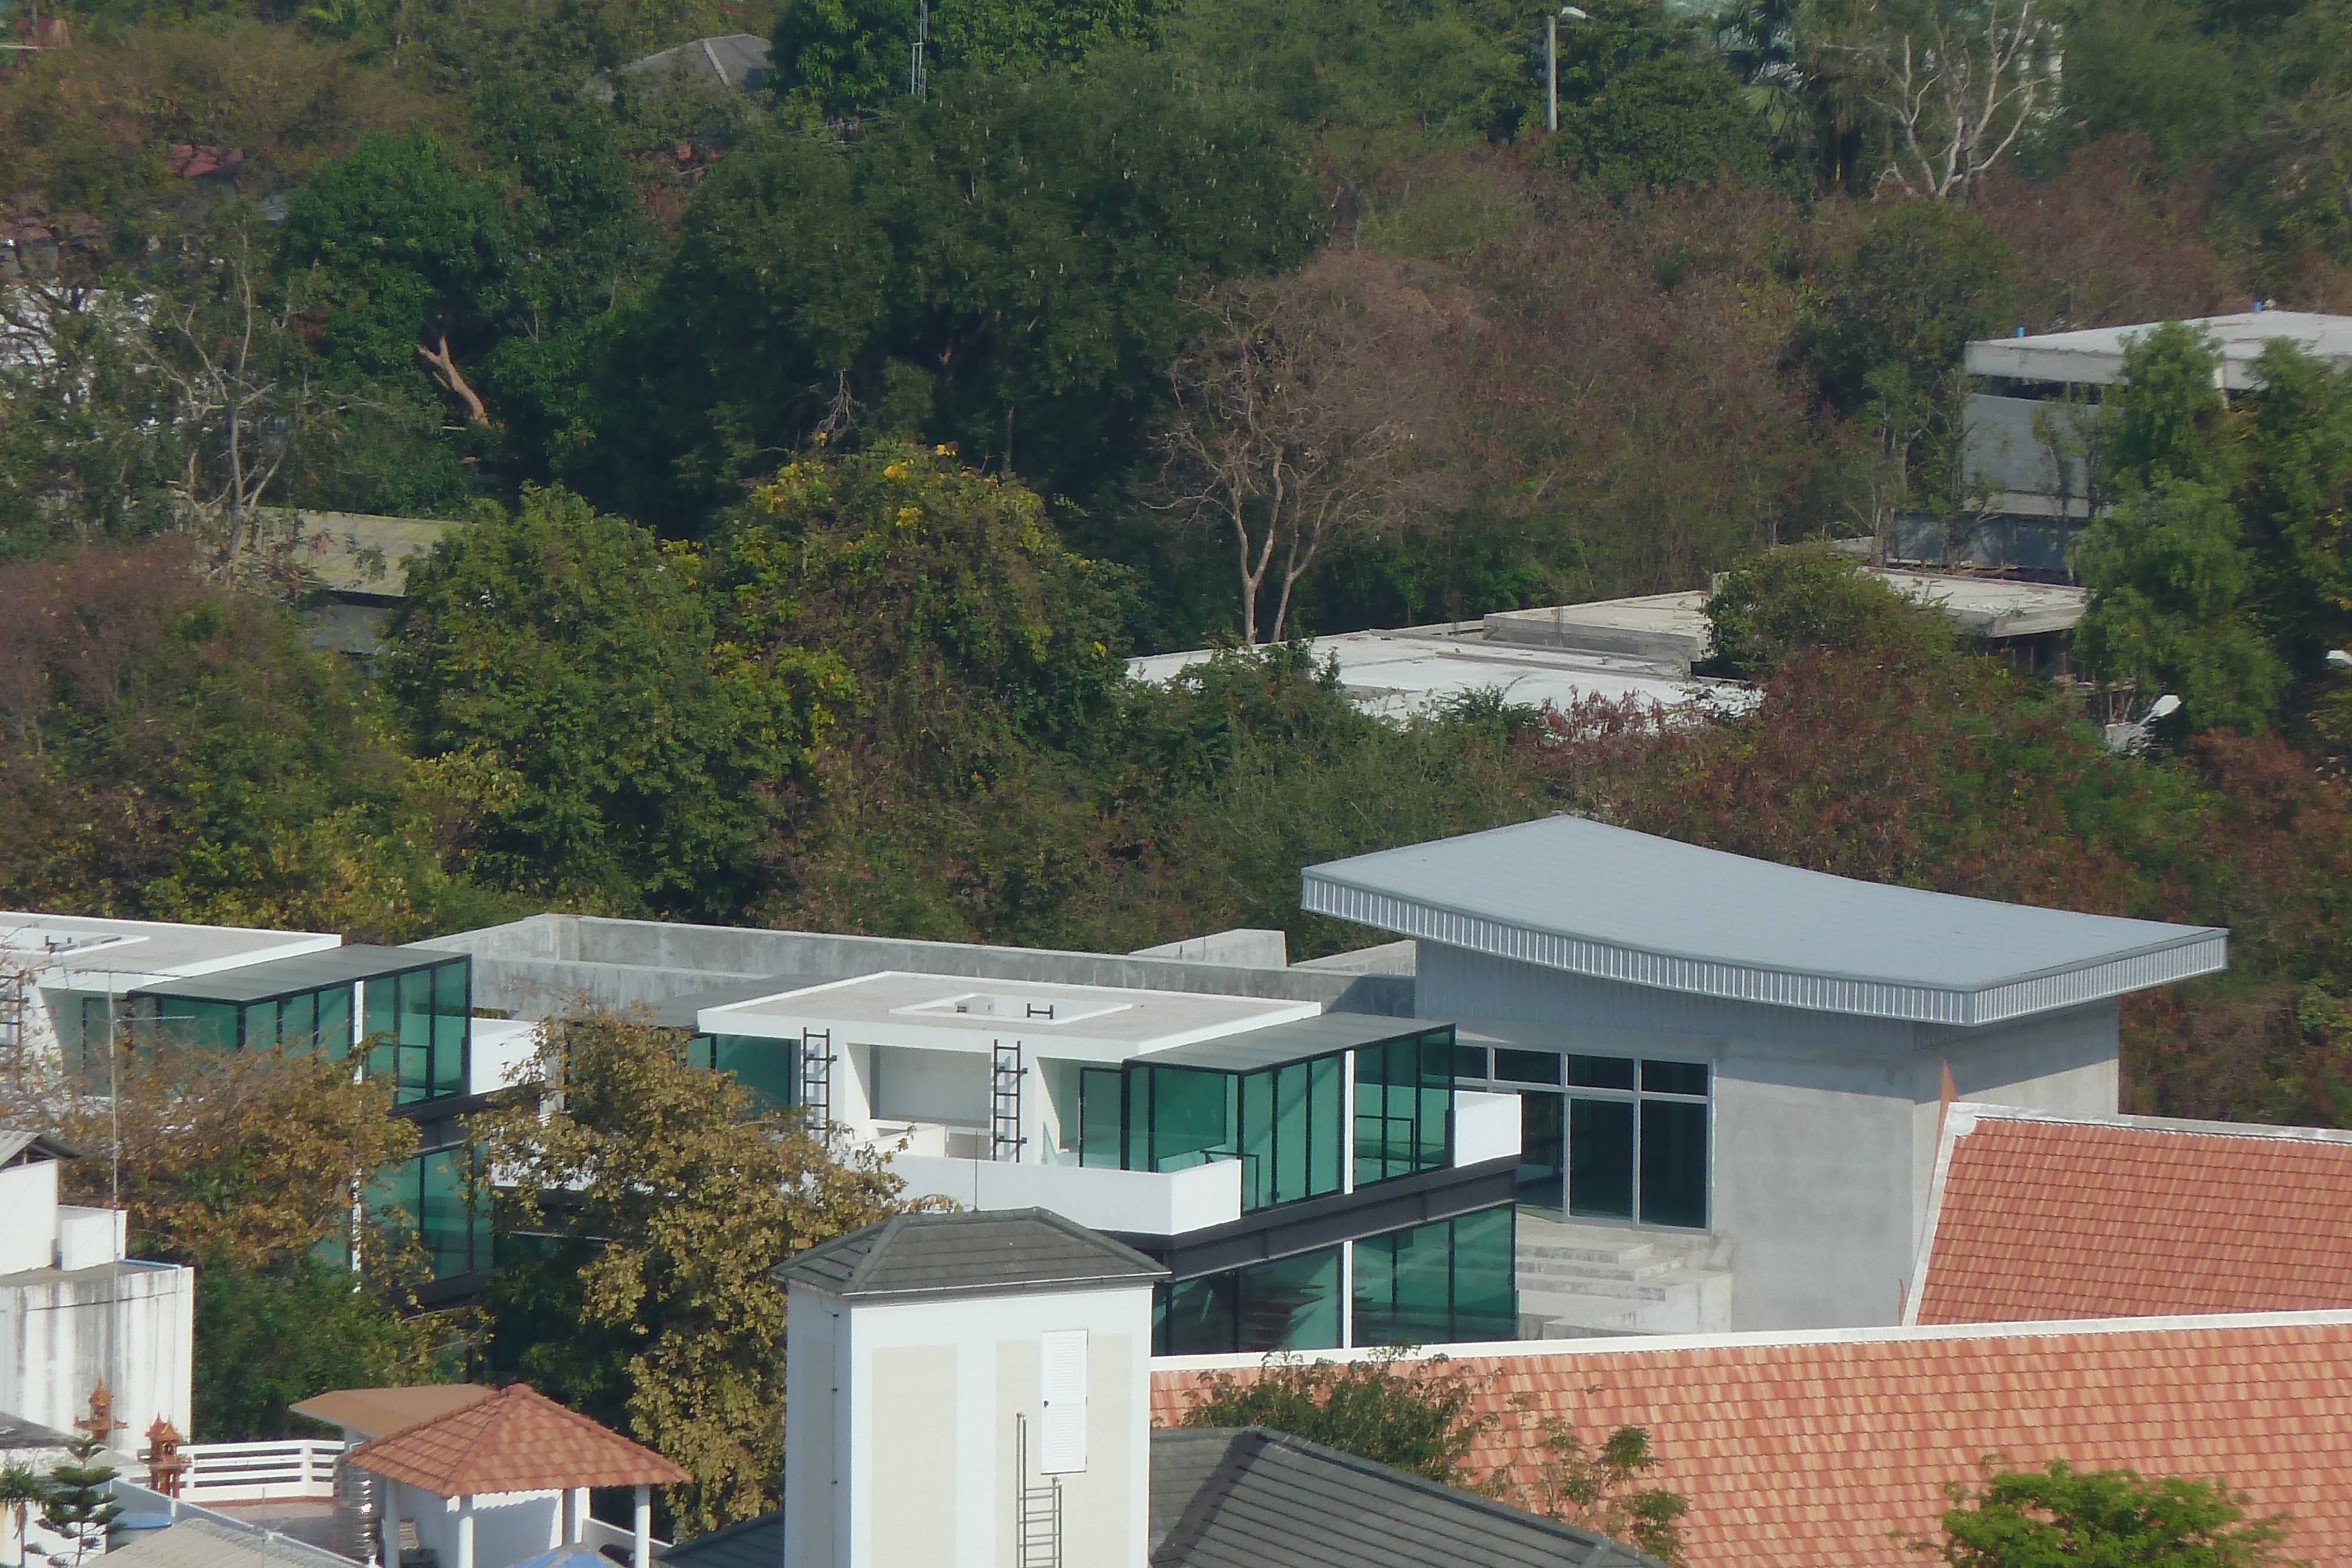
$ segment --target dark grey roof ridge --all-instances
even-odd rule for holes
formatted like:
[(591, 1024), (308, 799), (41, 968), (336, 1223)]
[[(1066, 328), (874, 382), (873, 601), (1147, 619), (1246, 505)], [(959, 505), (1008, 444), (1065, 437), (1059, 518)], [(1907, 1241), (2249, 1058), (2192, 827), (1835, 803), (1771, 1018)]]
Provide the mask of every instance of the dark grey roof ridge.
[[(778, 1264), (769, 1273), (775, 1284), (801, 1283), (843, 1297), (902, 1297), (1018, 1290), (1045, 1286), (1066, 1288), (1136, 1283), (1163, 1277), (1167, 1270), (1145, 1255), (1052, 1211), (1034, 1208), (900, 1214), (820, 1244)], [(991, 1273), (985, 1268), (954, 1272), (940, 1271), (940, 1263), (985, 1264), (992, 1260), (892, 1258), (892, 1252), (910, 1253), (909, 1235), (951, 1228), (972, 1232), (1024, 1225), (1051, 1232), (1061, 1251), (1061, 1259)], [(1079, 1260), (1091, 1260), (1091, 1267), (1080, 1268)]]
[[(1162, 1428), (1153, 1433), (1154, 1443), (1192, 1437), (1226, 1440), (1226, 1451), (1153, 1554), (1155, 1563), (1181, 1564), (1185, 1560), (1178, 1553), (1191, 1546), (1213, 1518), (1199, 1502), (1225, 1489), (1246, 1471), (1248, 1461), (1269, 1448), (1282, 1448), (1395, 1488), (1415, 1491), (1446, 1506), (1471, 1510), (1511, 1525), (1557, 1536), (1586, 1549), (1576, 1568), (1666, 1568), (1665, 1564), (1598, 1531), (1521, 1510), (1481, 1495), (1269, 1427), (1255, 1426), (1240, 1428)], [(1238, 1452), (1245, 1440), (1253, 1445), (1247, 1454)]]

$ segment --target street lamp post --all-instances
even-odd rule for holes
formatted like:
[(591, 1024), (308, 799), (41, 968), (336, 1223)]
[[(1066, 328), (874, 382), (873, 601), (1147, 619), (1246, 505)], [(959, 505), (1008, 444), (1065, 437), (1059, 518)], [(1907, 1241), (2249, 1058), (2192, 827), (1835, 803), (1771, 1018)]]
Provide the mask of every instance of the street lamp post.
[(1556, 132), (1558, 129), (1558, 86), (1557, 79), (1559, 22), (1563, 17), (1574, 20), (1589, 20), (1589, 13), (1572, 5), (1562, 7), (1557, 14), (1547, 16), (1546, 62), (1547, 88), (1547, 131)]

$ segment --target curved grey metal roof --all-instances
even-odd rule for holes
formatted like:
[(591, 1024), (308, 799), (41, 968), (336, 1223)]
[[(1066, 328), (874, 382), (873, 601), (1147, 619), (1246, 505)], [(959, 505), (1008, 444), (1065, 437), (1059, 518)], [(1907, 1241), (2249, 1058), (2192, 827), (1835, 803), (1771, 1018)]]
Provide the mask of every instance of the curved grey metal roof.
[(1589, 977), (1698, 995), (1834, 1012), (1954, 1025), (1985, 1025), (2210, 973), (2226, 966), (2227, 930), (2078, 914), (1867, 883), (1730, 854), (1582, 819), (1557, 818), (1308, 867), (1304, 875), (1304, 907), (1433, 942)]

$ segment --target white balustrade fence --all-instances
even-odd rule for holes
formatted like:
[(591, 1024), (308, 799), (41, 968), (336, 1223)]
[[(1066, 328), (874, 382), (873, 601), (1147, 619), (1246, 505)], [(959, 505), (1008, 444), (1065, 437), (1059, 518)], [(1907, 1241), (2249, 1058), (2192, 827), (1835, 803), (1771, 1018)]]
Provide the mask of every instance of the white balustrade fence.
[(285, 1439), (277, 1441), (184, 1445), (180, 1452), (192, 1462), (184, 1478), (182, 1496), (197, 1504), (303, 1498), (332, 1498), (334, 1468), (346, 1445), (332, 1439)]

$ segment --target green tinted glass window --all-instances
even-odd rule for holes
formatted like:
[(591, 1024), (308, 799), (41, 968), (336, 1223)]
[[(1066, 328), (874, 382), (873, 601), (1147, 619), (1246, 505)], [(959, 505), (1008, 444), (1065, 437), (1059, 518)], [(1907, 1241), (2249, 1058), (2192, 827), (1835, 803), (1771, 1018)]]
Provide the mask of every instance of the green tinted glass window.
[(1239, 1283), (1236, 1272), (1230, 1271), (1207, 1277), (1161, 1284), (1155, 1289), (1153, 1349), (1154, 1354), (1231, 1354), (1235, 1348), (1235, 1303)]
[(1623, 1090), (1632, 1090), (1634, 1086), (1635, 1063), (1632, 1059), (1582, 1055), (1571, 1055), (1567, 1058), (1568, 1082), (1570, 1086)]
[(1308, 1197), (1339, 1192), (1342, 1182), (1344, 1058), (1337, 1054), (1319, 1058), (1307, 1064), (1308, 1071), (1308, 1101), (1307, 1122), (1312, 1143), (1307, 1155)]
[(799, 1100), (798, 1042), (754, 1037), (719, 1036), (712, 1040), (712, 1065), (719, 1071), (730, 1073), (752, 1094), (756, 1109), (772, 1113), (795, 1108)]
[(321, 1048), (332, 1058), (340, 1060), (349, 1054), (352, 1042), (352, 995), (349, 988), (336, 988), (317, 994), (317, 1033)]
[(1337, 1348), (1342, 1331), (1340, 1288), (1341, 1259), (1337, 1247), (1240, 1270), (1235, 1309), (1235, 1350), (1244, 1352)]
[(236, 1051), (240, 1045), (240, 1009), (236, 1003), (206, 1001), (186, 1001), (163, 998), (160, 1022), (165, 1039), (177, 1039), (199, 1049)]
[(1488, 1049), (1482, 1046), (1455, 1046), (1454, 1051), (1454, 1071), (1456, 1077), (1478, 1080), (1489, 1078)]
[(1238, 1082), (1239, 1148), (1242, 1166), (1242, 1207), (1246, 1212), (1276, 1201), (1277, 1177), (1276, 1074), (1269, 1071), (1242, 1075)]
[(1561, 1081), (1562, 1058), (1558, 1052), (1520, 1051), (1497, 1048), (1495, 1051), (1495, 1076), (1497, 1081), (1542, 1084), (1559, 1084)]
[(1634, 1105), (1630, 1102), (1572, 1099), (1569, 1102), (1568, 1179), (1569, 1212), (1576, 1218), (1633, 1219), (1633, 1176)]
[(1641, 1218), (1644, 1223), (1700, 1228), (1707, 1225), (1707, 1106), (1694, 1103), (1644, 1100), (1641, 1107)]
[(1454, 1219), (1454, 1338), (1460, 1343), (1518, 1338), (1514, 1207), (1503, 1205)]
[(1708, 1092), (1708, 1068), (1704, 1063), (1651, 1061), (1642, 1062), (1642, 1087), (1644, 1092), (1705, 1096)]
[(1124, 1074), (1117, 1069), (1082, 1068), (1080, 1078), (1079, 1141), (1080, 1165), (1118, 1169), (1121, 1165)]
[(1153, 1068), (1150, 1113), (1151, 1169), (1165, 1172), (1187, 1168), (1236, 1154), (1233, 1126), (1234, 1082), (1232, 1074), (1186, 1068)]

